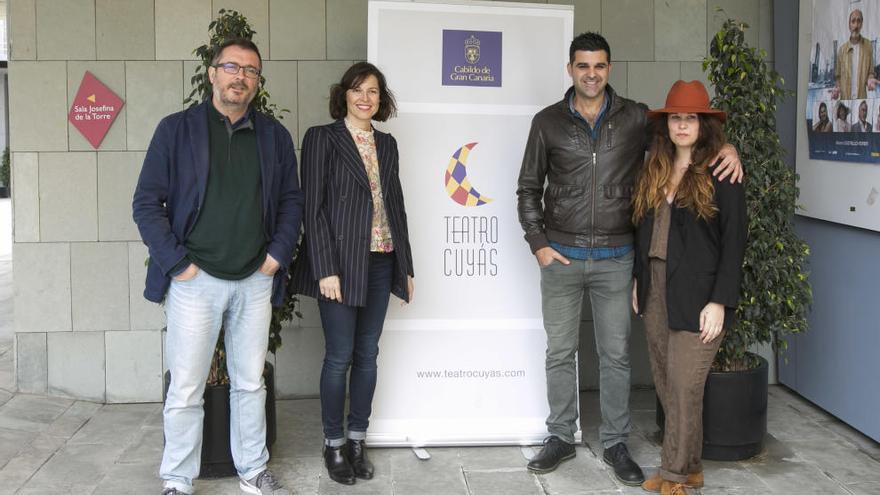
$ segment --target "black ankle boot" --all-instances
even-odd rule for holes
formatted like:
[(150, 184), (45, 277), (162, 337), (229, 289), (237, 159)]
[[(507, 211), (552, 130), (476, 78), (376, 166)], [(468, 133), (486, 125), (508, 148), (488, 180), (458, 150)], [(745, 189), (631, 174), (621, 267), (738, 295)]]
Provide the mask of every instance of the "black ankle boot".
[(332, 447), (325, 445), (323, 454), (325, 466), (329, 475), (332, 480), (342, 484), (350, 485), (355, 483), (355, 475), (349, 462), (345, 452), (345, 446)]
[(368, 458), (366, 452), (365, 444), (364, 440), (356, 440), (348, 439), (346, 446), (347, 451), (346, 454), (355, 476), (358, 478), (367, 480), (373, 478), (374, 471), (374, 467)]

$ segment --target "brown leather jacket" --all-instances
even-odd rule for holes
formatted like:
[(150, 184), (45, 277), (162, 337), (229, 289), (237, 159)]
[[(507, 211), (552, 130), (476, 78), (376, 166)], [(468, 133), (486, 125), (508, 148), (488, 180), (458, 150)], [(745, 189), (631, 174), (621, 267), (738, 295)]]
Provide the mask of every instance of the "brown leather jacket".
[(631, 197), (636, 175), (643, 162), (646, 145), (646, 106), (617, 95), (609, 84), (606, 88), (609, 105), (602, 119), (597, 140), (593, 140), (585, 122), (571, 114), (568, 101), (573, 88), (569, 89), (561, 101), (540, 111), (533, 119), (519, 177), (517, 190), (519, 219), (532, 252), (549, 245), (549, 241), (580, 247), (613, 247), (631, 244), (633, 240)]

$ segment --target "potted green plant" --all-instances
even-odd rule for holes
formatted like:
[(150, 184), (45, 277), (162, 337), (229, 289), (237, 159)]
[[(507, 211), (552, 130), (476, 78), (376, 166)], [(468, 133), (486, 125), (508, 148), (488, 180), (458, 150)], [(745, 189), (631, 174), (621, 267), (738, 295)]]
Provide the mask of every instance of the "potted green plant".
[[(223, 329), (221, 329), (211, 365), (204, 397), (204, 430), (201, 461), (201, 477), (210, 477), (236, 476), (229, 443), (229, 377), (227, 371)], [(217, 18), (209, 24), (209, 41), (193, 51), (201, 60), (190, 80), (193, 88), (183, 104), (194, 106), (211, 97), (212, 87), (207, 74), (207, 70), (214, 55), (213, 48), (229, 38), (242, 38), (251, 39), (255, 33), (245, 16), (234, 10), (219, 9)], [(274, 354), (281, 345), (281, 331), (283, 323), (302, 316), (297, 309), (298, 299), (288, 291), (282, 305), (273, 309), (269, 332), (268, 351)], [(266, 391), (267, 446), (271, 447), (276, 437), (276, 425), (273, 366), (267, 361), (264, 373)], [(278, 108), (276, 104), (270, 102), (270, 95), (265, 88), (265, 79), (261, 74), (259, 89), (251, 104), (256, 110), (280, 120), (288, 110)], [(166, 391), (171, 378), (166, 372)], [(290, 266), (286, 285), (293, 270)]]
[[(798, 197), (797, 174), (782, 161), (785, 151), (776, 130), (776, 106), (786, 95), (781, 77), (766, 66), (766, 52), (748, 46), (744, 38), (745, 23), (728, 19), (711, 41), (709, 56), (704, 59), (703, 68), (716, 91), (712, 106), (727, 111), (725, 132), (729, 142), (735, 146), (746, 169), (745, 186), (748, 216), (748, 241), (745, 253), (740, 299), (736, 312), (737, 319), (726, 332), (706, 383), (703, 410), (703, 458), (717, 460), (737, 460), (752, 457), (763, 450), (767, 424), (768, 362), (753, 352), (758, 345), (770, 345), (774, 352), (784, 351), (788, 345), (785, 336), (807, 330), (806, 314), (813, 299), (807, 271), (808, 245), (796, 235), (793, 222)], [(662, 426), (662, 410), (658, 403), (658, 424)]]
[(2, 161), (0, 161), (0, 198), (8, 198), (10, 195), (11, 186), (10, 179), (10, 159), (9, 148), (7, 145), (2, 155)]

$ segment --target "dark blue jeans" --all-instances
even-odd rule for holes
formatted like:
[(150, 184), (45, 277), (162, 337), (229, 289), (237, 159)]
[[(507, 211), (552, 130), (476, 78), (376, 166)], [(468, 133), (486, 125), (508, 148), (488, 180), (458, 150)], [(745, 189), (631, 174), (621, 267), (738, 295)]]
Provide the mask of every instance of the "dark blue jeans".
[(372, 401), (377, 379), (377, 366), (378, 346), (390, 297), (394, 265), (394, 255), (387, 253), (371, 253), (369, 260), (367, 297), (365, 307), (350, 306), (333, 301), (319, 300), (319, 307), (325, 339), (325, 355), (322, 369), (320, 385), (323, 430), (326, 441), (344, 439), (343, 421), (346, 393), (346, 380), (350, 368), (348, 431), (359, 433), (358, 437), (362, 438), (368, 427)]

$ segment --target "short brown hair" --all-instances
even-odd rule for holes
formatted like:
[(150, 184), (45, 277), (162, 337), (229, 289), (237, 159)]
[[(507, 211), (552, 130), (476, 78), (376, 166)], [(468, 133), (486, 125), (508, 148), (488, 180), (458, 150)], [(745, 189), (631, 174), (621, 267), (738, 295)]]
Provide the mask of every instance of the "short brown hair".
[(375, 76), (378, 82), (380, 94), (379, 109), (372, 119), (383, 122), (397, 114), (397, 108), (394, 96), (388, 87), (384, 76), (380, 70), (372, 64), (367, 62), (358, 62), (351, 66), (343, 75), (339, 83), (332, 85), (330, 93), (329, 110), (332, 118), (339, 119), (344, 118), (347, 114), (347, 107), (346, 92), (350, 89), (357, 88), (365, 79), (371, 75)]
[(220, 45), (216, 45), (211, 48), (212, 54), (211, 67), (218, 64), (223, 51), (230, 46), (235, 46), (247, 50), (255, 52), (260, 62), (262, 69), (262, 60), (260, 52), (256, 44), (252, 41), (246, 38), (237, 37), (224, 40)]

